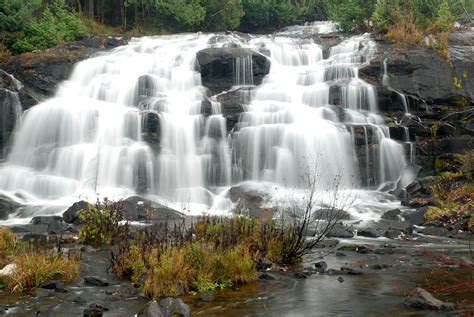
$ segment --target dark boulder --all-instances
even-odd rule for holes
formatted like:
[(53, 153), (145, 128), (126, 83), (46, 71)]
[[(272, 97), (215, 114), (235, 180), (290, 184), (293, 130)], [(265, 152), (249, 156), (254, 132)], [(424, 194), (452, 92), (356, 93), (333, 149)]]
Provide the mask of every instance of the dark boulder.
[(401, 213), (400, 209), (394, 209), (386, 211), (382, 214), (381, 218), (387, 220), (400, 221), (401, 219)]
[(251, 58), (252, 78), (253, 84), (258, 85), (261, 83), (264, 76), (269, 73), (270, 67), (270, 62), (267, 57), (260, 53), (249, 49), (237, 47), (225, 47), (221, 48), (209, 48), (202, 50), (197, 53), (197, 59), (198, 67), (201, 73), (202, 85), (209, 88), (212, 94), (215, 94), (229, 89), (235, 84), (236, 70), (236, 60), (244, 58)]
[(191, 311), (188, 305), (183, 302), (180, 298), (166, 298), (159, 301), (158, 304), (165, 317), (179, 316), (182, 317), (190, 317), (191, 315)]
[(9, 215), (15, 212), (20, 206), (20, 204), (16, 202), (7, 196), (0, 194), (0, 220), (4, 220), (8, 219)]
[(417, 287), (410, 296), (405, 299), (404, 302), (406, 306), (419, 309), (423, 309), (445, 311), (450, 311), (454, 310), (454, 305), (451, 303), (443, 302), (435, 297), (430, 293), (424, 289)]
[(176, 220), (183, 219), (184, 215), (181, 213), (168, 207), (158, 204), (148, 199), (142, 197), (136, 196), (132, 196), (121, 201), (122, 205), (122, 211), (124, 219), (131, 221), (163, 220)]
[(354, 237), (354, 234), (351, 228), (347, 227), (340, 223), (337, 223), (332, 227), (327, 235), (327, 237), (347, 238), (351, 238)]
[(137, 315), (139, 317), (164, 317), (164, 315), (156, 301), (150, 301), (141, 309)]
[(31, 224), (40, 225), (40, 224), (44, 224), (48, 225), (54, 222), (62, 222), (63, 220), (63, 218), (59, 216), (34, 216), (30, 221)]
[(315, 219), (326, 220), (334, 221), (335, 220), (351, 220), (352, 218), (350, 214), (348, 212), (341, 209), (333, 208), (325, 208), (317, 210), (314, 213), (314, 217)]
[(412, 225), (420, 225), (424, 224), (425, 221), (424, 216), (427, 211), (427, 208), (425, 207), (421, 207), (415, 211), (409, 212), (404, 213), (403, 216), (406, 221), (407, 221)]
[(109, 286), (109, 283), (102, 280), (98, 278), (90, 276), (86, 276), (85, 278), (84, 276), (84, 284), (89, 286), (93, 286), (102, 287)]
[(232, 131), (236, 126), (242, 113), (245, 111), (245, 105), (250, 102), (251, 89), (247, 87), (244, 87), (224, 92), (216, 96), (216, 100), (221, 103), (222, 112), (223, 116), (226, 120), (226, 127), (228, 132)]
[(372, 238), (377, 238), (381, 236), (381, 234), (379, 231), (379, 230), (371, 228), (365, 228), (367, 229), (362, 229), (357, 231), (357, 236), (367, 237)]
[(65, 223), (76, 224), (81, 224), (81, 220), (79, 218), (79, 213), (81, 210), (85, 210), (91, 207), (91, 206), (88, 202), (84, 201), (80, 201), (75, 203), (70, 207), (63, 213), (63, 219)]

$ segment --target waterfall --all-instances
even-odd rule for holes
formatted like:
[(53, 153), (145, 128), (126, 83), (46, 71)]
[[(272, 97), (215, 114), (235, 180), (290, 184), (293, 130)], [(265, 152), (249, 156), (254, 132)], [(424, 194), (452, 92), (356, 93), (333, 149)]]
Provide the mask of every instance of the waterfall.
[[(68, 81), (62, 83), (57, 95), (23, 113), (7, 162), (0, 166), (0, 190), (8, 192), (27, 192), (30, 200), (59, 201), (76, 197), (95, 200), (97, 196), (117, 199), (137, 194), (146, 196), (172, 206), (189, 206), (200, 212), (216, 206), (216, 199), (226, 199), (223, 194), (229, 187), (244, 181), (267, 182), (280, 186), (302, 187), (301, 176), (304, 167), (315, 163), (322, 168), (321, 178), (326, 185), (340, 174), (340, 188), (354, 189), (396, 180), (406, 164), (403, 146), (392, 140), (381, 116), (377, 114), (377, 93), (375, 88), (358, 77), (358, 68), (372, 58), (377, 47), (368, 35), (352, 37), (331, 48), (329, 58), (323, 58), (323, 49), (312, 40), (290, 37), (285, 32), (275, 35), (242, 37), (237, 34), (192, 34), (133, 38), (129, 44), (78, 63)], [(233, 131), (228, 133), (221, 103), (202, 85), (195, 54), (205, 48), (231, 45), (257, 51), (262, 47), (268, 51), (271, 68), (261, 85), (254, 87), (251, 54), (234, 59), (234, 85), (248, 87), (248, 103)]]

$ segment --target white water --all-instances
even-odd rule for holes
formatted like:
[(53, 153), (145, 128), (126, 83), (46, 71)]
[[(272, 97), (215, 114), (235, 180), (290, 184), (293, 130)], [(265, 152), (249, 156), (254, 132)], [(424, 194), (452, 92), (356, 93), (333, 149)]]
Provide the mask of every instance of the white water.
[[(354, 208), (354, 214), (363, 215), (368, 206), (397, 204), (387, 197), (360, 190), (361, 179), (367, 175), (360, 175), (352, 126), (374, 131), (370, 146), (366, 132), (364, 145), (367, 156), (362, 165), (369, 167), (369, 161), (373, 163), (373, 185), (396, 180), (407, 163), (402, 145), (390, 139), (383, 118), (377, 114), (377, 95), (374, 87), (358, 78), (358, 68), (370, 59), (376, 48), (368, 36), (353, 37), (332, 48), (328, 59), (323, 59), (322, 48), (312, 41), (289, 38), (283, 33), (275, 36), (258, 36), (246, 41), (233, 34), (219, 36), (225, 40), (217, 42), (212, 34), (195, 34), (137, 38), (128, 45), (79, 63), (68, 81), (62, 84), (56, 96), (25, 112), (21, 120), (8, 161), (0, 167), (0, 189), (11, 194), (22, 193), (27, 203), (33, 206), (50, 204), (55, 207), (41, 213), (57, 213), (60, 208), (79, 198), (95, 201), (96, 197), (117, 199), (136, 194), (145, 195), (178, 209), (218, 212), (228, 210), (231, 204), (225, 196), (228, 187), (243, 181), (274, 184), (277, 188), (302, 188), (301, 177), (307, 167), (316, 163), (321, 171), (317, 188), (332, 191), (336, 175), (342, 175), (337, 188), (358, 193), (358, 204)], [(226, 41), (253, 49), (264, 47), (270, 51), (271, 70), (262, 84), (255, 89), (235, 131), (228, 135), (220, 103), (211, 98), (212, 114), (206, 117), (201, 114), (207, 90), (201, 85), (201, 75), (195, 70), (196, 52), (211, 46), (225, 45)], [(244, 57), (235, 61), (236, 85), (253, 85), (251, 58)], [(142, 133), (146, 116), (158, 117), (160, 137), (157, 145), (144, 142)], [(39, 212), (30, 207), (31, 212), (22, 211), (25, 218)]]

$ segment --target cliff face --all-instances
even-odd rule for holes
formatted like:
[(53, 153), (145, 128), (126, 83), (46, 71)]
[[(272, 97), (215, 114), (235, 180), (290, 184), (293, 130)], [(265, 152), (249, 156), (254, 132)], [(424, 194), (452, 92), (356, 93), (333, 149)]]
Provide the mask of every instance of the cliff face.
[[(390, 123), (392, 138), (402, 139), (402, 126), (408, 126), (411, 140), (415, 141), (416, 148), (417, 164), (423, 168), (422, 174), (428, 175), (433, 171), (437, 159), (450, 153), (459, 153), (474, 149), (474, 107), (474, 31), (467, 31), (449, 34), (449, 59), (445, 58), (435, 49), (422, 45), (406, 47), (395, 46), (383, 40), (378, 42), (378, 52), (370, 64), (360, 70), (359, 75), (377, 87), (379, 98), (379, 107)], [(403, 116), (404, 109), (403, 100), (404, 98), (411, 116)], [(402, 123), (397, 126), (394, 122)]]

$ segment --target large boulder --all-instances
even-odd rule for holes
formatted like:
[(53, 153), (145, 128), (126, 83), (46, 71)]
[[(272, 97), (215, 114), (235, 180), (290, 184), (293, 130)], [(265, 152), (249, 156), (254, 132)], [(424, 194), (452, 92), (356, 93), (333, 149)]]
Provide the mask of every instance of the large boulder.
[(444, 311), (450, 311), (454, 310), (454, 305), (451, 303), (443, 302), (435, 297), (430, 293), (423, 288), (417, 287), (410, 296), (406, 298), (404, 302), (406, 306), (419, 309), (437, 310)]
[(158, 304), (164, 316), (167, 317), (177, 316), (184, 317), (190, 317), (191, 315), (191, 311), (188, 305), (183, 302), (180, 298), (166, 298), (159, 301)]
[(137, 221), (160, 220), (158, 221), (167, 220), (179, 220), (184, 218), (183, 214), (175, 210), (165, 206), (156, 203), (148, 199), (142, 197), (136, 196), (132, 196), (122, 200), (122, 210), (124, 219), (131, 221)]
[(197, 53), (197, 67), (200, 71), (203, 86), (209, 88), (212, 94), (215, 94), (229, 89), (236, 84), (237, 71), (236, 70), (236, 61), (247, 58), (251, 58), (251, 68), (252, 72), (250, 75), (254, 85), (261, 84), (263, 77), (269, 73), (270, 67), (270, 62), (264, 54), (250, 49), (238, 47), (224, 47), (222, 48), (207, 48), (202, 50)]
[(88, 202), (84, 201), (80, 201), (75, 203), (66, 210), (63, 214), (63, 219), (65, 223), (75, 224), (79, 224), (82, 222), (79, 218), (79, 213), (80, 211), (88, 208), (91, 206)]
[(0, 220), (4, 220), (8, 219), (9, 215), (15, 212), (20, 206), (21, 205), (10, 198), (10, 197), (0, 194)]

